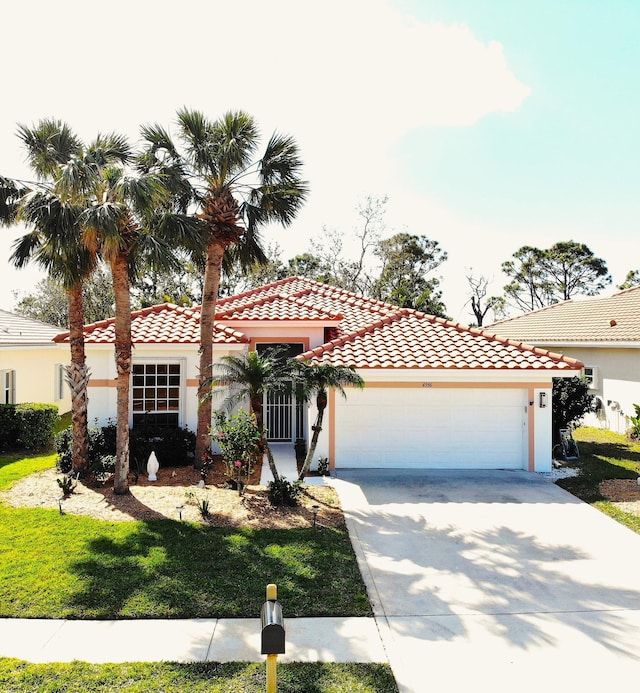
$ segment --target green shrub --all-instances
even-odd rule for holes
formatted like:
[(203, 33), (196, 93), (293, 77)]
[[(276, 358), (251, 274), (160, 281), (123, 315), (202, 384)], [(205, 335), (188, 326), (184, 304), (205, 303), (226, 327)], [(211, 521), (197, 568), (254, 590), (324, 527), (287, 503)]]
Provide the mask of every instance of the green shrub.
[(16, 416), (16, 405), (12, 404), (2, 404), (0, 407), (0, 450), (5, 450), (9, 448), (15, 447), (16, 442), (18, 435), (18, 422)]
[(248, 480), (252, 470), (252, 464), (258, 454), (261, 437), (254, 415), (243, 410), (228, 417), (221, 411), (214, 412), (215, 428), (215, 438), (220, 448), (228, 476), (240, 484), (242, 476)]
[(302, 481), (289, 482), (286, 478), (282, 477), (277, 481), (270, 481), (268, 488), (269, 501), (275, 506), (283, 506), (294, 507), (298, 505), (298, 498), (302, 491)]
[[(115, 426), (109, 426), (101, 428), (89, 428), (88, 432), (89, 442), (89, 467), (91, 470), (100, 468), (102, 458), (115, 455), (115, 433), (111, 434), (111, 427), (115, 430)], [(56, 465), (59, 471), (63, 473), (69, 473), (72, 468), (72, 445), (73, 435), (72, 428), (70, 427), (63, 430), (55, 436), (54, 441), (55, 448), (58, 455)]]
[[(195, 434), (185, 428), (171, 429), (164, 428), (160, 429), (134, 429), (130, 431), (130, 451), (131, 467), (141, 473), (145, 471), (149, 455), (154, 450), (161, 466), (183, 466), (193, 463), (195, 446)], [(89, 429), (89, 468), (99, 477), (105, 474), (115, 462), (116, 444), (116, 424), (110, 423), (103, 427), (94, 427)], [(55, 447), (58, 454), (57, 468), (64, 473), (70, 472), (72, 466), (71, 448), (72, 438), (72, 428), (68, 427), (55, 436)]]
[(116, 455), (100, 455), (97, 460), (90, 465), (90, 472), (97, 481), (105, 481), (109, 476), (115, 472), (116, 462)]
[[(146, 466), (150, 453), (154, 451), (161, 467), (194, 465), (196, 434), (187, 428), (143, 428), (135, 428), (130, 431), (130, 457), (133, 465), (142, 471), (146, 470)], [(115, 452), (115, 433), (114, 435), (114, 454)]]
[(589, 392), (589, 385), (587, 379), (576, 377), (569, 378), (553, 378), (552, 409), (553, 445), (559, 443), (559, 429), (574, 428), (579, 426), (586, 414), (593, 411), (594, 398)]
[(324, 476), (329, 475), (329, 464), (327, 456), (322, 456), (318, 458), (317, 469), (319, 475)]
[(55, 405), (36, 403), (29, 403), (25, 404), (6, 404), (0, 405), (0, 449), (14, 448), (31, 450), (44, 448), (50, 446), (54, 437), (54, 431), (59, 418), (58, 409)]

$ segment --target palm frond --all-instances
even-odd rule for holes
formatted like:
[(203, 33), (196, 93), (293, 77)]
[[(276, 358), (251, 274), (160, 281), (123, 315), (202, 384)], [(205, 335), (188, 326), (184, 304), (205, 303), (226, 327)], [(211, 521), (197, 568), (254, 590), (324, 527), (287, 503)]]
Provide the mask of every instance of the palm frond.
[(37, 231), (32, 231), (17, 239), (12, 246), (12, 252), (9, 259), (15, 267), (20, 269), (26, 266), (42, 243), (40, 237)]
[(268, 143), (263, 156), (259, 163), (259, 172), (262, 180), (267, 184), (276, 183), (284, 181), (298, 181), (303, 164), (297, 144), (292, 137), (274, 133)]
[(110, 133), (105, 135), (99, 134), (87, 149), (85, 160), (86, 164), (99, 168), (115, 162), (125, 164), (131, 161), (133, 154), (131, 147), (126, 136), (116, 133)]
[(252, 189), (248, 198), (243, 204), (242, 213), (247, 222), (248, 229), (261, 227), (268, 223), (275, 221), (285, 226), (290, 225), (293, 221), (306, 200), (308, 193), (308, 188), (305, 182), (286, 181), (279, 184), (266, 185)]
[(247, 169), (251, 164), (258, 145), (260, 134), (253, 118), (243, 111), (229, 111), (214, 123), (212, 132), (215, 158), (217, 162), (218, 177), (223, 181), (240, 173)]
[(211, 124), (205, 116), (199, 111), (182, 108), (177, 114), (181, 137), (183, 141), (188, 158), (196, 171), (217, 174), (216, 161), (212, 153)]
[(167, 241), (175, 248), (181, 248), (193, 252), (204, 251), (205, 247), (203, 229), (203, 225), (200, 220), (193, 216), (179, 213), (166, 213), (153, 216), (149, 221), (149, 227), (161, 238)]
[(29, 127), (23, 124), (19, 124), (17, 133), (27, 149), (27, 157), (30, 165), (40, 178), (55, 177), (59, 166), (80, 155), (82, 144), (78, 137), (71, 130), (68, 125), (59, 120), (49, 119), (42, 119), (33, 127)]
[(5, 226), (10, 226), (16, 222), (19, 211), (20, 201), (30, 190), (29, 188), (17, 181), (0, 175), (0, 225)]

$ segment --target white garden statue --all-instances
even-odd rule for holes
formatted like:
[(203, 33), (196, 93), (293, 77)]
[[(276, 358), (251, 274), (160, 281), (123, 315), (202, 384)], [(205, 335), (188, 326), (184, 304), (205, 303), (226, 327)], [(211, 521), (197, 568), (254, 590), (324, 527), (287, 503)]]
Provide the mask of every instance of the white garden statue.
[(152, 451), (149, 457), (147, 465), (148, 479), (150, 481), (157, 481), (157, 474), (159, 467), (159, 463), (156, 456), (154, 451)]

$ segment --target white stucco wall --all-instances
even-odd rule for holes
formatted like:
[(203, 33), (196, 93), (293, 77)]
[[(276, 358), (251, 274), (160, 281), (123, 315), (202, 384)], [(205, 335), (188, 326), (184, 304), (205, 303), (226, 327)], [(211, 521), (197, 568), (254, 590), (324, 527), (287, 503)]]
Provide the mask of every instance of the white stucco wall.
[(590, 393), (602, 399), (603, 407), (599, 414), (588, 414), (583, 421), (584, 425), (608, 429), (615, 432), (624, 433), (628, 427), (626, 416), (634, 414), (634, 403), (640, 404), (640, 348), (607, 345), (591, 346), (540, 345), (544, 348), (557, 351), (581, 361), (587, 366), (596, 368), (597, 380)]
[(69, 388), (64, 384), (61, 399), (57, 397), (58, 371), (58, 366), (68, 364), (70, 360), (69, 345), (50, 344), (52, 346), (4, 347), (0, 348), (0, 370), (15, 370), (15, 387), (16, 403), (44, 403), (57, 405), (60, 415), (70, 410), (71, 404)]

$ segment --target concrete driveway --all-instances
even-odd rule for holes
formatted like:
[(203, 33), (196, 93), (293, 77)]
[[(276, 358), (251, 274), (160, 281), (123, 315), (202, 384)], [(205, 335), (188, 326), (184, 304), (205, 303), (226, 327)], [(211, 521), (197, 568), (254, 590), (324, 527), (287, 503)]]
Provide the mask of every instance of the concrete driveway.
[(401, 692), (484, 690), (496, 692), (579, 690), (583, 693), (606, 690), (617, 685), (626, 688), (640, 676), (640, 537), (537, 475), (524, 472), (472, 472), (361, 470), (341, 470), (335, 480), (384, 644)]

